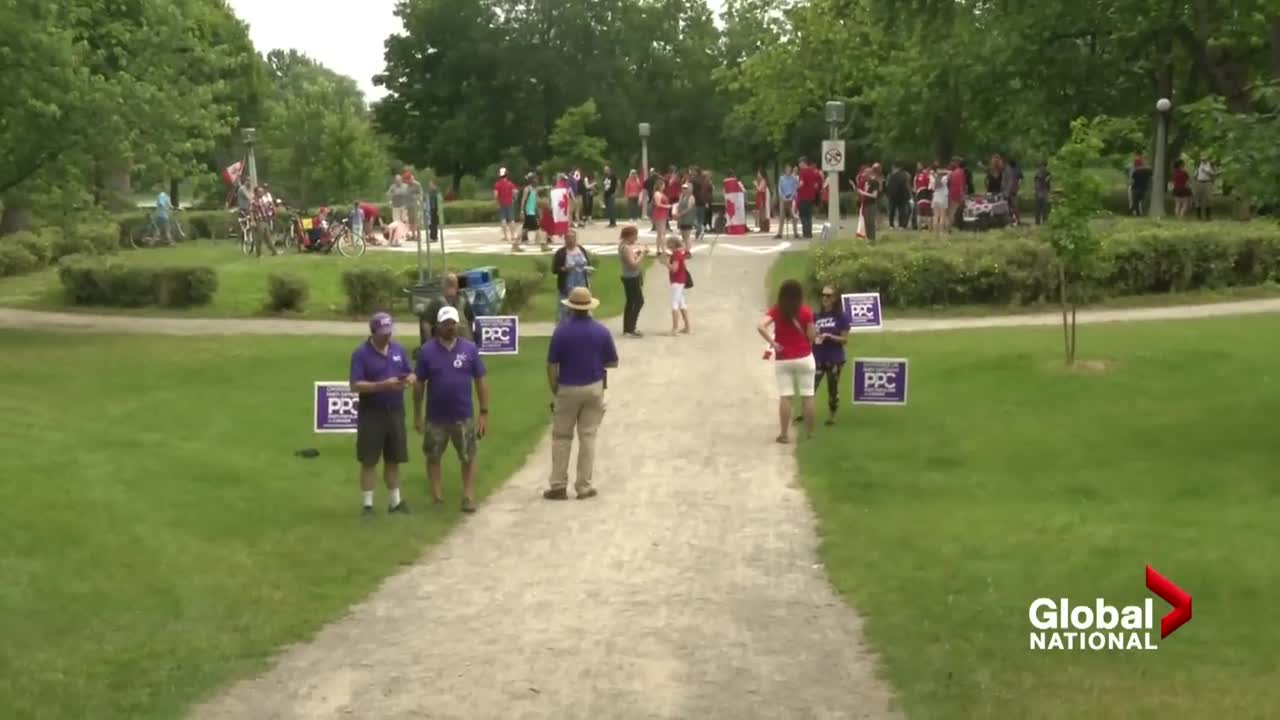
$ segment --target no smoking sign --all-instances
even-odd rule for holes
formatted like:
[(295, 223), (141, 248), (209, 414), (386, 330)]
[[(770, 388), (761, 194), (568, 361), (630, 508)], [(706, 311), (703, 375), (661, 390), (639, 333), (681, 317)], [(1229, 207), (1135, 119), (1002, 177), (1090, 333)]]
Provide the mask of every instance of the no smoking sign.
[(827, 140), (822, 142), (822, 169), (826, 172), (844, 172), (845, 150), (845, 145), (843, 140)]

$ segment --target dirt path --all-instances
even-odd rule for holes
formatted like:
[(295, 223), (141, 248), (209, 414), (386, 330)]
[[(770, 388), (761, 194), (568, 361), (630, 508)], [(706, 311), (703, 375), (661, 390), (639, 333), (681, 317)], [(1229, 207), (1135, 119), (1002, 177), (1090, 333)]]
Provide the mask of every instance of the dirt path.
[[(163, 318), (80, 313), (35, 311), (0, 307), (0, 329), (33, 329), (130, 334), (193, 335), (322, 335), (358, 337), (367, 333), (365, 323), (356, 321), (325, 321), (264, 318)], [(1198, 318), (1280, 312), (1280, 298), (1149, 308), (1081, 310), (1078, 317), (1079, 324)], [(890, 308), (884, 332), (923, 332), (988, 328), (1058, 325), (1062, 322), (1059, 314), (998, 315), (972, 318), (894, 319)], [(521, 324), (521, 335), (528, 337), (545, 337), (551, 334), (553, 325), (544, 321)], [(769, 259), (718, 256), (715, 263), (768, 265)], [(617, 331), (621, 320), (607, 317), (606, 322)], [(750, 301), (758, 303), (762, 292), (753, 292)]]
[[(695, 336), (676, 338), (657, 336), (667, 325), (660, 274), (650, 274), (642, 340), (620, 340), (621, 367), (610, 375), (609, 410), (599, 441), (596, 500), (552, 503), (540, 499), (549, 467), (549, 447), (545, 441), (528, 464), (444, 541), (306, 644), (286, 650), (267, 674), (234, 686), (193, 713), (200, 720), (360, 718), (557, 719), (895, 718), (889, 688), (874, 675), (874, 658), (862, 644), (860, 618), (832, 591), (817, 560), (814, 521), (789, 448), (774, 445), (772, 366), (759, 358), (762, 343), (754, 333), (767, 262), (753, 257), (724, 257), (693, 266), (698, 286), (692, 293)], [(408, 482), (422, 482), (422, 470), (414, 468)]]

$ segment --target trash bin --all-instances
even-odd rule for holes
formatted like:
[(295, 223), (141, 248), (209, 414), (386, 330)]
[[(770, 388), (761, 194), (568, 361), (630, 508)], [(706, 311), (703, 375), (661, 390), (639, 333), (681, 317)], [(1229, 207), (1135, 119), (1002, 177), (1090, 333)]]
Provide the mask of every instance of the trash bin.
[(458, 273), (460, 290), (464, 293), (476, 316), (492, 316), (501, 312), (506, 290), (505, 280), (501, 278), (498, 268), (493, 266), (486, 266)]
[(428, 307), (434, 302), (443, 300), (442, 284), (438, 279), (428, 278), (423, 282), (415, 284), (405, 290), (409, 300), (410, 311), (419, 318), (420, 344), (425, 343), (428, 336), (427, 332), (426, 313)]

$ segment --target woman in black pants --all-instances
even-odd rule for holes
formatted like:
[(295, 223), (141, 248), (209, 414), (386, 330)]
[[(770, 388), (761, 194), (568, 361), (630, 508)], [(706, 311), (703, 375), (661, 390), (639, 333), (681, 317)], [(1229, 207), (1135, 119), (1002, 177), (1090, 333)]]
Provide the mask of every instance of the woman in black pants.
[(623, 318), (623, 332), (625, 337), (638, 338), (642, 336), (637, 330), (638, 316), (644, 304), (643, 289), (643, 266), (644, 248), (637, 244), (638, 231), (634, 225), (627, 225), (622, 228), (618, 251), (621, 267), (621, 280), (624, 287), (625, 299)]
[(822, 289), (821, 307), (815, 318), (817, 336), (813, 345), (813, 353), (816, 366), (815, 390), (820, 387), (824, 378), (827, 382), (829, 417), (825, 424), (834, 425), (839, 405), (839, 390), (842, 371), (846, 363), (845, 346), (847, 342), (850, 328), (850, 322), (843, 309), (840, 296), (833, 286), (827, 286)]

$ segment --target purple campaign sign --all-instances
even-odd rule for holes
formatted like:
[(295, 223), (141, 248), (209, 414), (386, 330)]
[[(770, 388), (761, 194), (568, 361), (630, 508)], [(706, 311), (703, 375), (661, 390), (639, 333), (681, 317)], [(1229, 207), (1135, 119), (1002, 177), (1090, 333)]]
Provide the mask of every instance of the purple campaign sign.
[(358, 394), (351, 391), (348, 382), (314, 382), (314, 432), (323, 433), (356, 432), (358, 413)]
[(841, 296), (844, 312), (850, 323), (851, 331), (866, 330), (882, 330), (883, 324), (880, 295), (877, 291), (873, 293), (846, 293)]
[(907, 405), (908, 371), (908, 360), (901, 358), (855, 358), (853, 364), (853, 404), (884, 405)]
[(514, 316), (481, 316), (476, 318), (475, 336), (479, 354), (517, 354), (519, 329), (518, 318)]

